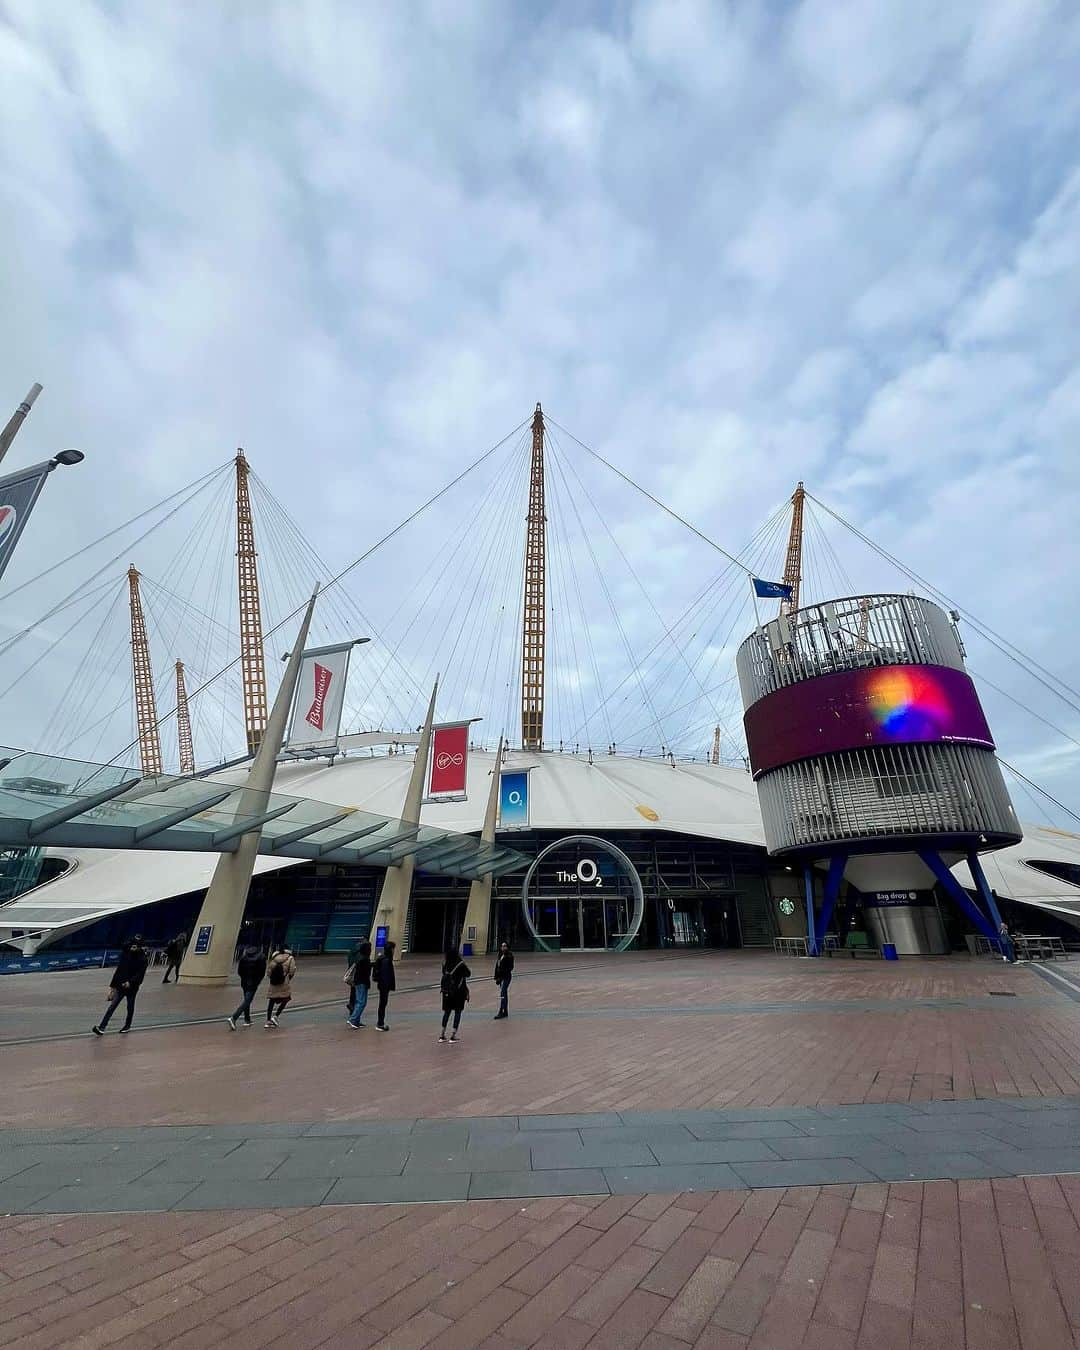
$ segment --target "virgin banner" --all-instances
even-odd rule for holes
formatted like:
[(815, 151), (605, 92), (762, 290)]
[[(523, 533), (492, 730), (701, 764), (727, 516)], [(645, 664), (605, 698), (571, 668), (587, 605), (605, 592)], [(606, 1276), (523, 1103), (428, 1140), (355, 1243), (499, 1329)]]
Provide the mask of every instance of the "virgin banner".
[(286, 749), (291, 752), (306, 751), (335, 746), (338, 740), (350, 654), (353, 642), (304, 651)]
[(466, 794), (467, 768), (469, 740), (469, 722), (434, 726), (429, 769), (428, 797), (443, 799), (449, 797), (463, 799)]

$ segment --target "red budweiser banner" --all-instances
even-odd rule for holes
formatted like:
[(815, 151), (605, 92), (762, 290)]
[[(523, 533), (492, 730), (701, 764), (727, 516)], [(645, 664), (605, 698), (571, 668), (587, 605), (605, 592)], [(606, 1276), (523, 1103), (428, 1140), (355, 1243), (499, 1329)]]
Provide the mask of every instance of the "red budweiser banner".
[(434, 726), (429, 771), (429, 796), (466, 795), (466, 784), (469, 734), (469, 723)]
[(314, 664), (314, 683), (315, 689), (313, 701), (305, 719), (310, 725), (319, 731), (324, 731), (324, 706), (327, 694), (329, 690), (332, 678), (332, 672), (317, 661)]

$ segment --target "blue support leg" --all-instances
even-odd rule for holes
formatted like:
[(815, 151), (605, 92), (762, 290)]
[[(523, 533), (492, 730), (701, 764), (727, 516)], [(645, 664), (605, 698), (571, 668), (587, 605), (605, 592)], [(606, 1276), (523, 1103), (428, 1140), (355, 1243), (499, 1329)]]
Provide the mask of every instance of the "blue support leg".
[(818, 955), (818, 943), (814, 907), (814, 888), (812, 867), (808, 862), (804, 867), (804, 878), (808, 933), (808, 954), (813, 957)]
[(996, 943), (998, 936), (997, 932), (985, 915), (979, 910), (955, 876), (937, 853), (928, 851), (919, 851), (918, 856), (933, 873), (943, 887), (981, 933)]
[(842, 853), (831, 856), (825, 884), (822, 910), (818, 926), (819, 941), (823, 946), (839, 893), (848, 856)]
[(968, 866), (979, 893), (990, 914), (996, 930), (1000, 930), (1002, 920), (994, 897), (977, 854), (973, 852), (968, 857)]

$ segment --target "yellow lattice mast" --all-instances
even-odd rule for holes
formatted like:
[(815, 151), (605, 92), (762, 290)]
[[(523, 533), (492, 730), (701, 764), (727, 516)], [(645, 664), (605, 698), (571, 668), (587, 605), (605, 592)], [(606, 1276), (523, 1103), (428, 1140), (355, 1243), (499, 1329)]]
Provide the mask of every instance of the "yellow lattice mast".
[(714, 729), (714, 733), (711, 757), (711, 761), (712, 765), (719, 765), (720, 761), (721, 729), (718, 724)]
[(132, 564), (128, 572), (131, 630), (132, 669), (137, 731), (142, 774), (148, 777), (162, 775), (162, 758), (151, 663), (139, 585), (140, 574)]
[(791, 600), (781, 600), (781, 613), (793, 613), (798, 609), (801, 580), (803, 533), (803, 518), (805, 491), (803, 484), (800, 480), (791, 498), (792, 516), (783, 581), (785, 585), (791, 587)]
[(195, 766), (192, 731), (183, 662), (177, 658), (175, 665), (176, 687), (176, 705), (179, 760), (179, 770), (182, 775), (189, 775), (194, 773)]
[(544, 471), (544, 424), (541, 406), (537, 403), (532, 425), (532, 454), (526, 548), (522, 641), (522, 748), (530, 750), (541, 750), (543, 741), (543, 727), (545, 670), (546, 528)]
[(242, 681), (247, 749), (252, 756), (257, 750), (267, 721), (268, 709), (262, 625), (253, 521), (248, 483), (249, 467), (241, 447), (236, 454), (236, 500), (238, 587)]

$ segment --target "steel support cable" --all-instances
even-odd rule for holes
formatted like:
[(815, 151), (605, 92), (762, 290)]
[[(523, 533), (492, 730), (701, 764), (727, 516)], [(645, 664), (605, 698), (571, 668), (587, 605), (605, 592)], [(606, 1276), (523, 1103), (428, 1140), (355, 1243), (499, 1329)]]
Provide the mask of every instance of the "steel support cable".
[(632, 649), (591, 542), (588, 533), (585, 529), (576, 501), (571, 497), (571, 504), (579, 529), (584, 540), (606, 600), (610, 609), (629, 661), (638, 677), (641, 696), (656, 724), (657, 730), (663, 740), (666, 734), (665, 730), (656, 712), (649, 694), (641, 678), (641, 674), (634, 657)]
[[(385, 544), (400, 533), (496, 452), (512, 437), (519, 434), (527, 423), (532, 423), (529, 417), (492, 446), (417, 508), (413, 512), (328, 582), (324, 589), (328, 590), (335, 586)], [(239, 664), (242, 657), (238, 655), (229, 665), (215, 674), (203, 685), (189, 693), (189, 703), (201, 694), (202, 690)], [(301, 613), (306, 606), (306, 602), (264, 635), (264, 641)], [(137, 739), (118, 751), (109, 764), (138, 745)], [(170, 713), (166, 718), (159, 719), (158, 726), (174, 714)]]
[(117, 585), (117, 578), (108, 578), (98, 586), (85, 591), (69, 599), (57, 612), (58, 613), (75, 605), (90, 601), (90, 608), (74, 622), (57, 634), (53, 641), (18, 674), (11, 681), (0, 693), (1, 698), (8, 693), (48, 655), (54, 650), (57, 645), (69, 637), (74, 628), (95, 608), (109, 588)]
[(1059, 676), (1048, 670), (951, 598), (946, 593), (877, 544), (861, 530), (819, 499), (807, 493), (820, 507), (874, 551), (910, 579), (926, 589), (934, 596), (968, 620), (982, 637), (1075, 711), (1080, 712), (1080, 704), (1074, 702), (1040, 676), (1037, 672), (1060, 685), (1076, 698), (1080, 698), (1080, 693)]
[(229, 467), (232, 461), (226, 463), (212, 470), (152, 506), (137, 514), (100, 537), (6, 592), (0, 598), (0, 602), (5, 601), (53, 572), (65, 567), (90, 550), (121, 532), (142, 519), (172, 502), (175, 498), (207, 484), (214, 476), (220, 474)]
[[(578, 625), (571, 613), (572, 604), (568, 577), (575, 573), (569, 541), (560, 530), (556, 529), (550, 533), (555, 545), (554, 553), (556, 586), (561, 589), (563, 610), (572, 666), (575, 676), (575, 686), (587, 741), (591, 747), (592, 739), (590, 721), (584, 698), (584, 688), (580, 677), (581, 663), (578, 651), (577, 636)], [(593, 668), (597, 669), (595, 648), (585, 612), (582, 605), (579, 609), (583, 639), (588, 645)], [(558, 495), (554, 492), (553, 501), (558, 502)], [(553, 455), (559, 457), (553, 445)], [(558, 632), (558, 626), (552, 625)]]
[(1048, 826), (1055, 829), (1056, 823), (1054, 817), (1052, 817), (1045, 804), (1030, 787), (1018, 778), (1014, 778), (1014, 784), (1023, 794), (1025, 799), (1037, 814), (1041, 816)]
[(996, 684), (983, 674), (977, 672), (969, 666), (968, 671), (972, 678), (996, 691), (1020, 709), (1079, 748), (1080, 748), (1080, 739), (1057, 725), (1037, 712), (1027, 704)]
[[(674, 629), (678, 629), (684, 620), (695, 616), (698, 608), (710, 593), (720, 586), (720, 597), (727, 593), (727, 588), (731, 583), (731, 564), (727, 564), (708, 583), (699, 594), (694, 598), (675, 622)], [(762, 533), (780, 519), (784, 509), (782, 505), (757, 530), (751, 540), (741, 551), (745, 555)], [(605, 707), (631, 677), (628, 672), (607, 697), (601, 707)], [(645, 656), (646, 660), (654, 654), (662, 644), (663, 639), (659, 639)], [(715, 599), (708, 613), (713, 613), (720, 599)], [(692, 640), (696, 632), (690, 636)], [(609, 736), (611, 732), (609, 724)]]
[[(114, 611), (122, 595), (122, 584), (111, 578), (109, 584), (113, 591), (111, 598), (106, 594), (97, 594), (88, 610), (71, 625), (58, 635), (40, 655), (38, 659), (0, 692), (0, 699), (5, 698), (34, 666), (51, 654), (59, 644), (69, 638), (79, 624), (97, 609), (104, 600), (108, 600), (100, 624), (92, 637), (87, 650), (77, 668), (77, 672), (81, 671), (89, 664), (92, 654), (96, 655), (98, 645), (110, 622)], [(66, 697), (73, 685), (72, 681), (56, 705), (41, 733), (43, 746), (49, 744), (56, 729), (55, 724), (65, 715), (69, 705)]]
[(832, 542), (824, 525), (818, 518), (815, 499), (811, 498), (811, 514), (830, 555), (833, 560), (845, 594), (851, 594), (855, 586)]
[[(200, 486), (151, 527), (145, 531), (83, 581), (60, 602), (21, 631), (0, 644), (0, 656), (41, 625), (46, 623), (64, 608), (68, 600), (86, 589), (146, 538), (173, 518), (186, 506), (196, 499), (213, 482), (211, 475), (198, 480)], [(100, 541), (95, 541), (63, 562), (71, 562)], [(32, 580), (39, 579), (64, 564), (56, 564)], [(15, 589), (21, 590), (28, 582)]]
[(1033, 789), (1060, 810), (1064, 812), (1072, 819), (1080, 823), (1080, 816), (1011, 764), (1000, 757), (996, 756), (999, 762), (1007, 768), (1025, 784)]
[(589, 503), (641, 593), (663, 630), (663, 638), (672, 642), (676, 655), (685, 665), (689, 677), (698, 683), (699, 689), (704, 688), (692, 665), (687, 659), (685, 651), (672, 637), (672, 632), (610, 528), (603, 513), (599, 509), (584, 483), (578, 474), (572, 462), (568, 462), (569, 470)]
[[(694, 698), (681, 705), (670, 710), (670, 716), (690, 708), (696, 707), (700, 700), (696, 695)], [(737, 675), (732, 675), (714, 685), (709, 687), (709, 692), (713, 693), (723, 689), (737, 679)], [(627, 739), (631, 743), (645, 731), (650, 730), (648, 726), (634, 728)]]

